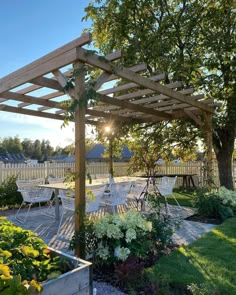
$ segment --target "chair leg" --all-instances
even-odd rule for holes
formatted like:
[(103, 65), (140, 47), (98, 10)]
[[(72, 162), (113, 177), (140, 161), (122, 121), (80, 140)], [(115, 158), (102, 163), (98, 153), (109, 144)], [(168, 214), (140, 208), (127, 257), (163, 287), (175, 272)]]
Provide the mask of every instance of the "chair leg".
[(17, 211), (15, 215), (15, 218), (17, 218), (17, 216), (20, 211), (22, 207), (25, 203), (24, 201), (23, 201)]
[(168, 205), (167, 198), (168, 197), (164, 196), (165, 202), (165, 207), (166, 215), (167, 217), (170, 213), (169, 206)]
[(18, 215), (23, 205), (25, 204), (27, 204), (23, 201), (20, 206), (16, 213), (15, 218), (17, 220), (21, 223), (24, 223), (25, 222), (27, 218), (32, 205), (32, 203), (29, 203), (29, 205), (25, 218), (23, 220), (19, 218), (18, 219)]
[(53, 202), (53, 199), (51, 202), (51, 200), (47, 202), (48, 206), (47, 210), (49, 211), (42, 214), (50, 217), (55, 217), (55, 212), (51, 212), (53, 208), (53, 204), (52, 206)]
[(63, 210), (62, 209), (61, 216), (58, 228), (57, 235), (59, 235), (60, 230), (62, 223), (63, 218), (65, 211)]
[(30, 202), (29, 207), (27, 211), (27, 213), (25, 217), (24, 222), (25, 222), (27, 218), (32, 205), (32, 202), (31, 204)]

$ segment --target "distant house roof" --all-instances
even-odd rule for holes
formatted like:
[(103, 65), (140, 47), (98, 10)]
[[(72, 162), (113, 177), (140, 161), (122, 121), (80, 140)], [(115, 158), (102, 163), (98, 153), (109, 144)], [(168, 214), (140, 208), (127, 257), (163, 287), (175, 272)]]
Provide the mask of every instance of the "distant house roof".
[[(87, 153), (86, 158), (86, 160), (91, 161), (99, 161), (104, 160), (103, 155), (105, 151), (106, 147), (104, 145), (100, 144), (96, 144), (91, 150), (91, 151)], [(63, 154), (65, 155), (59, 155), (48, 158), (49, 161), (58, 162), (68, 163), (72, 163), (75, 162), (75, 158), (74, 155), (70, 155), (70, 156)], [(122, 150), (121, 157), (122, 158), (117, 160), (123, 160), (127, 161), (128, 160), (132, 157), (133, 153), (129, 150), (127, 146), (124, 146)]]
[(24, 163), (26, 161), (26, 157), (21, 153), (0, 153), (0, 161), (6, 163)]
[(103, 157), (104, 152), (105, 150), (105, 146), (101, 144), (97, 144), (90, 150), (91, 151), (87, 153), (86, 158), (87, 160), (98, 159), (102, 159)]
[[(104, 153), (106, 148), (105, 146), (101, 144), (98, 144), (94, 146), (91, 151), (87, 153), (86, 158), (86, 160), (100, 160), (104, 159), (103, 156)], [(129, 147), (125, 146), (122, 149), (121, 156), (121, 160), (129, 160), (132, 156), (132, 152), (127, 148)]]
[(65, 154), (61, 155), (59, 155), (53, 156), (48, 158), (48, 161), (58, 162), (69, 163), (75, 162), (74, 156), (72, 155), (73, 156), (69, 156)]

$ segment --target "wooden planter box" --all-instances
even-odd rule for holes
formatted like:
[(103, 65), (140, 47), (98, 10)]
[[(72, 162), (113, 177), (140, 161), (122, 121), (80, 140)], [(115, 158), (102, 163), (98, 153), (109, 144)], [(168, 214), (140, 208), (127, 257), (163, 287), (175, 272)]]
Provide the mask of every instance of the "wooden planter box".
[(55, 294), (62, 295), (93, 295), (92, 272), (92, 263), (82, 260), (78, 258), (53, 249), (49, 247), (50, 251), (67, 259), (73, 262), (74, 266), (74, 269), (68, 272), (63, 274), (56, 278), (43, 283), (43, 288), (42, 295), (57, 295)]

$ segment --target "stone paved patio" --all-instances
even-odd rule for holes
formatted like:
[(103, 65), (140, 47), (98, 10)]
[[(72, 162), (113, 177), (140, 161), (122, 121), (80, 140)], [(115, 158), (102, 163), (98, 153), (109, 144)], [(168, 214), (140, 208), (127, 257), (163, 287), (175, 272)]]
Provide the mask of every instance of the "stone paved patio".
[[(67, 253), (73, 254), (68, 248), (70, 240), (73, 234), (73, 221), (71, 215), (66, 215), (61, 228), (59, 236), (57, 233), (59, 221), (55, 220), (54, 216), (45, 215), (49, 210), (42, 208), (40, 209), (35, 209), (31, 210), (27, 219), (25, 223), (23, 224), (16, 220), (14, 215), (9, 215), (8, 218), (10, 220), (15, 224), (24, 228), (29, 229), (35, 232), (50, 246), (54, 248), (58, 249)], [(194, 214), (194, 210), (192, 208), (182, 207), (173, 206), (169, 205), (169, 214), (174, 218), (181, 221), (180, 226), (177, 230), (173, 235), (173, 239), (174, 243), (181, 245), (186, 245), (191, 243), (205, 233), (211, 230), (215, 225), (196, 222), (184, 220), (186, 218)], [(105, 208), (101, 208), (98, 212), (94, 213), (94, 216), (103, 216), (106, 212)], [(122, 206), (118, 208), (118, 212), (122, 214), (127, 209)], [(135, 209), (135, 204), (130, 202), (129, 207)], [(18, 217), (23, 217), (25, 213), (21, 213)]]

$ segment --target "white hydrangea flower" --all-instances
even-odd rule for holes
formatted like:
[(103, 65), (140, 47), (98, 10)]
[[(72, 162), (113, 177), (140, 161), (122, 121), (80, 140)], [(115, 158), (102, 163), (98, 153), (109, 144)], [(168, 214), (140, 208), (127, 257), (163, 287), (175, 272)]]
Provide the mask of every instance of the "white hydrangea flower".
[(107, 228), (107, 234), (106, 232), (107, 237), (117, 239), (122, 238), (124, 236), (120, 229), (117, 225), (113, 224), (109, 224)]
[(137, 238), (136, 231), (133, 229), (131, 228), (127, 230), (125, 235), (125, 239), (127, 243), (128, 243)]
[(110, 254), (109, 255), (109, 250), (107, 246), (103, 246), (102, 242), (101, 244), (100, 242), (97, 249), (97, 254), (102, 260), (106, 260), (108, 259)]
[(130, 250), (128, 248), (117, 246), (119, 247), (116, 247), (114, 252), (114, 256), (123, 261), (125, 261), (128, 257), (130, 253)]

